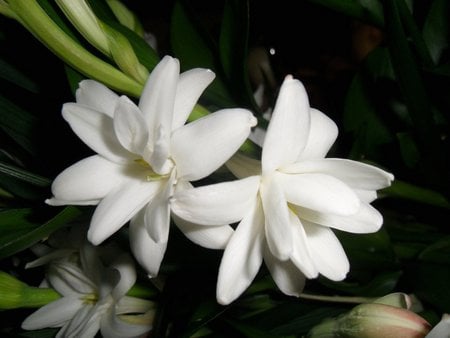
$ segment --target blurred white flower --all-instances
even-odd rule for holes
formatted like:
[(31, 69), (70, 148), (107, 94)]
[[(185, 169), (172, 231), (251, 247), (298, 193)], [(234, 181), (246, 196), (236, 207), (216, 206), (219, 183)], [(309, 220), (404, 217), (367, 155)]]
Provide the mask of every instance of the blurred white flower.
[(377, 197), (376, 190), (389, 186), (394, 176), (373, 166), (354, 161), (334, 158), (324, 158), (336, 139), (338, 131), (335, 123), (318, 110), (310, 108), (305, 89), (299, 81), (287, 76), (282, 85), (264, 141), (261, 162), (241, 155), (236, 155), (226, 164), (240, 180), (215, 184), (174, 193), (172, 208), (179, 216), (192, 222), (207, 225), (240, 222), (226, 247), (220, 266), (217, 287), (217, 298), (219, 303), (228, 304), (238, 297), (251, 283), (264, 260), (275, 282), (285, 294), (298, 296), (303, 289), (305, 278), (316, 278), (319, 273), (332, 280), (343, 280), (349, 270), (349, 262), (341, 245), (331, 228), (357, 233), (368, 233), (377, 231), (382, 224), (382, 215), (369, 204)]
[(40, 308), (25, 319), (22, 324), (22, 329), (33, 330), (51, 327), (61, 327), (56, 337), (81, 337), (85, 338), (94, 337), (99, 330), (104, 337), (137, 337), (151, 330), (154, 314), (154, 302), (125, 295), (136, 281), (136, 274), (133, 263), (130, 257), (126, 255), (119, 256), (111, 266), (105, 267), (101, 262), (94, 247), (90, 243), (85, 243), (80, 252), (80, 264), (66, 260), (57, 260), (50, 264), (47, 276), (47, 285), (55, 289), (62, 297)]
[(428, 338), (450, 338), (450, 314), (443, 314), (443, 315), (440, 322), (435, 325), (432, 329), (425, 337)]
[[(120, 97), (101, 84), (90, 80), (81, 82), (76, 95), (76, 103), (66, 103), (63, 108), (63, 116), (77, 135), (98, 154), (79, 161), (59, 174), (52, 184), (53, 197), (46, 202), (52, 205), (98, 205), (93, 215), (88, 233), (88, 239), (97, 246), (131, 220), (130, 232), (131, 248), (139, 263), (153, 276), (157, 274), (167, 246), (170, 222), (170, 198), (175, 190), (192, 189), (190, 181), (196, 181), (210, 175), (235, 153), (248, 136), (256, 121), (251, 112), (243, 109), (225, 109), (184, 125), (203, 90), (214, 80), (214, 73), (205, 69), (193, 69), (180, 74), (178, 60), (166, 55), (150, 74), (137, 107), (126, 95)], [(228, 225), (199, 228), (192, 224), (175, 217), (175, 221), (180, 228), (192, 241), (209, 248), (223, 248), (232, 233), (232, 228)]]

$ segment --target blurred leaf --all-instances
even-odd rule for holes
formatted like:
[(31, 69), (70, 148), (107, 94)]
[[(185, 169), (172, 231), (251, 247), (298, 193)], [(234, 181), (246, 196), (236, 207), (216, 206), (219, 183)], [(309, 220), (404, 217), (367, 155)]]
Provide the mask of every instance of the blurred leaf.
[(404, 277), (405, 282), (407, 282), (414, 291), (415, 295), (424, 302), (431, 305), (441, 313), (450, 313), (450, 294), (449, 290), (450, 270), (448, 264), (444, 265), (433, 263), (417, 262), (417, 264), (410, 265), (408, 273)]
[(450, 236), (446, 236), (446, 237), (429, 246), (424, 250), (423, 250), (419, 256), (419, 259), (424, 261), (445, 264), (450, 264)]
[(239, 321), (227, 320), (227, 322), (239, 332), (243, 334), (245, 337), (264, 338), (274, 338), (278, 336), (276, 334), (274, 337), (273, 333), (271, 334), (257, 327), (248, 325), (244, 323)]
[(38, 89), (37, 84), (28, 77), (23, 73), (16, 67), (12, 65), (5, 60), (0, 57), (0, 78), (1, 78), (12, 83), (33, 93), (37, 93)]
[(367, 157), (374, 158), (374, 153), (376, 153), (379, 146), (386, 144), (391, 142), (392, 138), (389, 131), (380, 119), (365, 86), (363, 78), (361, 74), (357, 74), (352, 81), (345, 100), (344, 117), (344, 129), (353, 133), (354, 137), (354, 142), (350, 157), (355, 158)]
[(346, 1), (338, 0), (309, 0), (310, 2), (327, 7), (328, 8), (348, 16), (352, 17), (361, 21), (371, 23), (381, 27), (383, 24), (383, 18), (382, 5), (380, 1), (376, 0), (344, 0)]
[(29, 220), (31, 213), (30, 209), (9, 210), (0, 212), (0, 259), (10, 256), (31, 246), (50, 235), (54, 231), (66, 225), (77, 218), (81, 213), (80, 209), (70, 206), (65, 208), (55, 216), (44, 224), (40, 225), (34, 223)]
[(24, 182), (26, 182), (36, 186), (42, 187), (46, 187), (50, 185), (51, 180), (35, 174), (31, 173), (27, 171), (8, 164), (6, 163), (0, 162), (0, 173), (2, 173)]
[(206, 90), (204, 95), (207, 100), (219, 107), (233, 107), (234, 103), (222, 78), (222, 71), (219, 66), (217, 53), (217, 48), (207, 35), (206, 31), (196, 26), (193, 14), (189, 12), (187, 6), (180, 1), (176, 1), (173, 10), (171, 21), (171, 34), (170, 38), (172, 51), (180, 61), (181, 69), (186, 70), (199, 67), (210, 69), (216, 73), (216, 78)]
[[(445, 173), (441, 155), (442, 151), (440, 142), (434, 121), (430, 103), (419, 67), (408, 44), (409, 38), (405, 33), (400, 14), (401, 13), (405, 22), (405, 16), (411, 16), (403, 0), (398, 1), (389, 1), (385, 2), (386, 37), (392, 61), (397, 79), (413, 123), (413, 131), (418, 139), (418, 146), (421, 151), (423, 158), (421, 162), (429, 173), (434, 172)], [(433, 180), (437, 177), (429, 177)]]
[(405, 132), (401, 132), (396, 135), (399, 142), (401, 155), (402, 155), (403, 161), (407, 166), (411, 168), (415, 166), (420, 159), (420, 155), (414, 140), (410, 133)]
[(11, 101), (1, 95), (0, 96), (0, 128), (24, 149), (29, 153), (33, 154), (35, 150), (35, 144), (33, 138), (37, 121), (36, 117), (18, 106)]
[(247, 65), (246, 63), (248, 51), (249, 9), (247, 1), (235, 0), (230, 0), (225, 2), (225, 6), (222, 20), (219, 44), (220, 58), (224, 73), (228, 84), (233, 84), (228, 86), (233, 93), (233, 95), (240, 104), (248, 108), (256, 107), (248, 75)]
[(390, 197), (394, 197), (418, 202), (434, 206), (443, 208), (450, 209), (450, 203), (445, 196), (438, 192), (433, 190), (417, 186), (413, 184), (401, 181), (396, 179), (391, 186), (382, 190), (382, 193)]
[(378, 297), (383, 296), (390, 293), (394, 291), (397, 284), (402, 273), (401, 271), (387, 271), (381, 273), (370, 279), (370, 280), (367, 284), (363, 284), (354, 282), (348, 282), (344, 281), (340, 282), (335, 282), (321, 277), (321, 283), (328, 287), (344, 292), (355, 295), (366, 297)]
[(439, 61), (443, 52), (449, 47), (450, 29), (448, 17), (448, 13), (450, 13), (450, 2), (447, 0), (434, 0), (432, 3), (423, 27), (423, 36), (433, 60), (436, 65)]

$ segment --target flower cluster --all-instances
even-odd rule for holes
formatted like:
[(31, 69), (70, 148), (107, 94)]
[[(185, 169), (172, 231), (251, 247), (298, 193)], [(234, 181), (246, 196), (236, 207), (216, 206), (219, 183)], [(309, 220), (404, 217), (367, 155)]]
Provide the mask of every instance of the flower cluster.
[[(240, 296), (251, 283), (264, 261), (280, 290), (288, 295), (301, 295), (306, 278), (315, 278), (320, 274), (335, 281), (345, 279), (350, 263), (332, 228), (357, 233), (377, 232), (382, 223), (382, 215), (369, 204), (377, 197), (376, 191), (390, 185), (393, 178), (391, 174), (373, 166), (355, 161), (325, 157), (336, 139), (338, 131), (334, 122), (321, 112), (310, 107), (306, 91), (299, 81), (287, 76), (283, 83), (266, 132), (260, 133), (258, 139), (262, 148), (261, 162), (238, 151), (257, 123), (251, 111), (243, 109), (223, 109), (191, 122), (186, 122), (198, 99), (214, 78), (214, 73), (205, 69), (195, 69), (179, 74), (179, 60), (166, 55), (150, 75), (137, 105), (126, 96), (119, 96), (103, 85), (93, 80), (82, 80), (76, 94), (76, 102), (63, 105), (63, 116), (73, 130), (96, 154), (76, 163), (57, 176), (52, 185), (53, 197), (46, 201), (51, 205), (96, 205), (87, 234), (88, 240), (94, 245), (99, 245), (129, 222), (130, 246), (135, 258), (151, 277), (157, 276), (166, 250), (171, 219), (191, 241), (203, 247), (224, 250), (217, 283), (217, 302), (226, 305)], [(98, 289), (96, 300), (87, 302), (84, 295), (93, 293), (99, 275), (83, 277), (82, 271), (69, 262), (55, 264), (49, 279), (64, 297), (50, 307), (57, 310), (64, 303), (76, 298), (77, 302), (70, 304), (70, 314), (56, 322), (37, 319), (41, 313), (52, 313), (46, 306), (25, 321), (24, 328), (32, 328), (65, 324), (63, 331), (76, 329), (71, 325), (84, 316), (114, 318), (109, 315), (126, 288), (123, 283)], [(192, 183), (209, 176), (225, 165), (238, 179), (234, 181), (196, 186)], [(107, 330), (110, 325), (99, 319), (93, 324), (87, 324), (86, 330)], [(60, 283), (61, 276), (71, 276), (82, 288), (58, 288), (59, 285), (75, 284), (73, 280)], [(119, 271), (126, 282), (135, 275), (124, 269)], [(95, 250), (91, 245), (83, 250)]]
[[(86, 240), (81, 240), (77, 248), (65, 250), (47, 248), (46, 253), (27, 265), (31, 267), (47, 264), (47, 274), (40, 287), (52, 288), (59, 294), (60, 298), (40, 308), (25, 319), (22, 324), (23, 329), (34, 330), (50, 327), (60, 327), (56, 337), (94, 337), (99, 330), (104, 337), (136, 337), (151, 331), (155, 308), (154, 303), (150, 301), (125, 295), (136, 282), (136, 273), (132, 259), (127, 253), (119, 254), (117, 248), (102, 248), (94, 246)], [(75, 234), (81, 234), (76, 229)]]

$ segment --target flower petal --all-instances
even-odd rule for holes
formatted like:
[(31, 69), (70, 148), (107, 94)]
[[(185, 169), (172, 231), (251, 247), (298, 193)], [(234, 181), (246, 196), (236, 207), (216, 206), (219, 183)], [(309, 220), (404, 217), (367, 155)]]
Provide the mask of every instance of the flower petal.
[(293, 245), (293, 250), (291, 255), (290, 260), (297, 268), (301, 270), (305, 277), (312, 279), (318, 277), (319, 272), (315, 266), (312, 258), (312, 254), (309, 248), (307, 237), (303, 225), (298, 217), (292, 212), (290, 212), (290, 222), (292, 227)]
[(285, 261), (281, 261), (271, 254), (270, 250), (267, 247), (264, 253), (264, 260), (268, 268), (273, 279), (277, 285), (280, 290), (285, 294), (291, 296), (299, 296), (302, 292), (304, 288), (306, 279), (302, 272), (289, 260)]
[(372, 233), (379, 230), (383, 222), (383, 216), (373, 207), (366, 203), (361, 203), (361, 206), (359, 210), (356, 214), (348, 216), (340, 216), (316, 212), (312, 210), (296, 206), (292, 206), (299, 217), (308, 221), (314, 223), (344, 231), (355, 233)]
[(100, 328), (101, 333), (103, 337), (113, 338), (136, 337), (140, 337), (147, 332), (152, 328), (152, 321), (146, 325), (133, 324), (129, 323), (122, 320), (116, 315), (111, 308), (102, 318)]
[(166, 143), (169, 143), (170, 132), (172, 129), (171, 125), (172, 123), (175, 97), (179, 75), (179, 60), (166, 55), (156, 66), (151, 73), (144, 87), (139, 103), (139, 107), (143, 114), (148, 126), (150, 140), (154, 140), (157, 135), (157, 131), (162, 125), (167, 132), (168, 130)]
[(308, 244), (311, 251), (311, 255), (316, 267), (322, 275), (334, 281), (340, 281), (344, 279), (350, 268), (349, 262), (345, 253), (339, 241), (331, 229), (313, 224), (304, 220), (303, 224), (308, 240)]
[(70, 203), (87, 201), (98, 200), (103, 198), (115, 187), (120, 184), (123, 179), (124, 167), (111, 162), (100, 156), (95, 155), (84, 159), (67, 168), (56, 177), (52, 184), (52, 192), (56, 200), (66, 201)]
[(96, 287), (93, 283), (84, 273), (79, 267), (74, 264), (67, 262), (56, 262), (52, 264), (51, 263), (47, 277), (50, 284), (59, 294), (66, 296), (71, 296), (75, 294), (76, 296), (87, 293), (95, 293)]
[(341, 181), (329, 175), (312, 173), (304, 174), (277, 174), (277, 183), (285, 193), (287, 201), (293, 204), (321, 212), (342, 215), (348, 215), (355, 214), (360, 209), (360, 200), (353, 190)]
[(264, 217), (260, 203), (256, 202), (249, 210), (248, 213), (239, 224), (236, 230), (230, 240), (224, 252), (220, 265), (216, 292), (217, 300), (220, 304), (225, 305), (229, 304), (242, 294), (251, 283), (258, 272), (262, 262), (264, 237), (263, 228)]
[(256, 175), (261, 175), (261, 161), (246, 156), (239, 153), (237, 153), (229, 159), (225, 164), (228, 169), (238, 178), (243, 178)]
[(199, 225), (185, 220), (179, 217), (174, 213), (172, 213), (172, 217), (175, 223), (178, 227), (184, 234), (186, 237), (196, 244), (209, 249), (224, 249), (229, 240), (234, 232), (232, 227), (229, 225), (215, 226), (211, 226)]
[(107, 87), (97, 81), (88, 79), (89, 80), (83, 80), (79, 83), (79, 87), (76, 92), (76, 100), (78, 104), (84, 105), (92, 109), (105, 114), (112, 118), (114, 114), (115, 107), (117, 103), (119, 96)]
[(172, 157), (176, 164), (179, 177), (190, 181), (194, 181), (206, 177), (217, 169), (227, 161), (238, 149), (246, 139), (248, 137), (251, 127), (256, 124), (256, 119), (250, 111), (242, 109), (225, 109), (206, 116), (179, 128), (173, 132), (172, 136), (171, 153)]
[(120, 280), (115, 286), (111, 293), (112, 297), (117, 301), (126, 295), (126, 294), (136, 282), (137, 276), (134, 264), (131, 258), (128, 254), (122, 254), (111, 264), (111, 268), (117, 270), (120, 275)]
[(179, 78), (175, 99), (174, 112), (172, 126), (172, 131), (184, 125), (200, 96), (210, 83), (215, 79), (215, 73), (208, 69), (196, 68), (182, 73)]
[(262, 155), (262, 168), (263, 174), (269, 173), (282, 166), (295, 162), (306, 144), (310, 127), (310, 110), (308, 98), (305, 90), (303, 86), (298, 80), (294, 80), (291, 76), (287, 76), (282, 84), (273, 113), (267, 131), (263, 146)]
[(83, 300), (76, 297), (63, 297), (40, 308), (27, 317), (22, 323), (22, 328), (28, 330), (35, 330), (50, 327), (58, 327), (62, 326), (73, 317), (78, 310), (83, 307)]
[(153, 198), (145, 210), (145, 214), (144, 219), (147, 231), (152, 240), (158, 243), (167, 242), (168, 240), (170, 225), (170, 208), (169, 199), (173, 190), (173, 184), (175, 177), (173, 173), (168, 180), (165, 180), (161, 189)]
[(130, 179), (123, 182), (122, 185), (107, 195), (100, 203), (97, 207), (93, 215), (88, 233), (88, 240), (95, 245), (99, 244), (118, 230), (127, 222), (153, 198), (160, 186), (160, 182), (156, 181), (149, 182), (140, 180), (132, 180)]
[(125, 96), (121, 96), (115, 109), (113, 122), (115, 133), (121, 145), (130, 152), (141, 155), (143, 153), (149, 138), (148, 131), (144, 117), (138, 107), (129, 99)]
[(247, 178), (236, 181), (226, 182), (200, 187), (193, 189), (185, 189), (181, 191), (177, 191), (172, 198), (171, 203), (172, 210), (180, 217), (189, 222), (211, 226), (220, 226), (240, 221), (255, 201), (259, 185), (260, 176), (252, 176)]
[(297, 160), (297, 162), (307, 159), (324, 158), (334, 143), (338, 135), (338, 129), (335, 123), (328, 116), (316, 109), (312, 108), (310, 109), (311, 119), (311, 124), (309, 133), (305, 148), (304, 148)]
[(272, 254), (280, 260), (287, 260), (291, 254), (293, 249), (292, 234), (288, 205), (285, 197), (279, 186), (272, 180), (270, 181), (263, 181), (261, 185), (260, 191), (265, 217), (265, 231), (267, 243)]
[(336, 158), (327, 158), (325, 159), (315, 159), (302, 161), (281, 169), (282, 172), (287, 173), (320, 173), (335, 177), (354, 189), (371, 190), (378, 190), (390, 186), (391, 182), (394, 178), (393, 175), (383, 170), (371, 165), (356, 161)]
[(130, 245), (134, 256), (138, 262), (147, 272), (152, 277), (156, 277), (158, 274), (160, 266), (165, 254), (167, 243), (155, 243), (148, 234), (145, 226), (144, 217), (144, 211), (142, 210), (130, 221), (130, 230), (129, 234), (130, 238)]
[(99, 330), (102, 312), (98, 311), (99, 307), (98, 305), (86, 305), (81, 308), (64, 328), (58, 332), (57, 338), (70, 337), (94, 337)]
[(133, 155), (121, 146), (114, 132), (113, 119), (107, 115), (93, 110), (81, 105), (73, 103), (67, 103), (63, 105), (62, 115), (75, 133), (81, 140), (93, 150), (111, 161), (118, 163), (122, 163), (131, 159)]

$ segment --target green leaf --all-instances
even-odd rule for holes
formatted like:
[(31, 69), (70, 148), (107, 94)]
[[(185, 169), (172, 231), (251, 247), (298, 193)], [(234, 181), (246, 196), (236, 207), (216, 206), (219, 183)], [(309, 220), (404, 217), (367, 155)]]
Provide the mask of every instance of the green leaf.
[(328, 8), (340, 13), (361, 20), (359, 21), (368, 22), (374, 24), (378, 26), (382, 26), (383, 22), (382, 7), (380, 1), (376, 0), (344, 0), (346, 1), (338, 0), (308, 0), (311, 2)]
[(447, 236), (434, 243), (421, 252), (418, 258), (423, 261), (439, 263), (444, 264), (450, 264), (450, 259), (449, 261), (450, 253), (450, 236)]
[(415, 142), (413, 138), (410, 133), (405, 132), (401, 132), (396, 135), (399, 142), (401, 155), (402, 155), (403, 161), (407, 166), (411, 168), (415, 167), (419, 160), (420, 160), (420, 156), (419, 151)]
[(5, 59), (0, 58), (0, 78), (1, 78), (12, 83), (33, 93), (38, 93), (38, 87), (36, 83), (32, 80), (25, 74), (21, 72), (18, 68), (4, 60)]
[(0, 95), (0, 128), (28, 153), (33, 154), (36, 149), (34, 136), (35, 132), (35, 127), (37, 123), (37, 119), (35, 116), (21, 108), (4, 96)]
[(249, 79), (246, 60), (248, 55), (249, 8), (247, 1), (233, 0), (225, 1), (225, 6), (222, 20), (219, 44), (220, 58), (225, 77), (227, 78), (227, 84), (234, 84), (228, 86), (232, 90), (233, 96), (242, 106), (258, 109), (254, 100)]
[(217, 48), (211, 40), (213, 39), (207, 37), (205, 31), (196, 26), (193, 14), (189, 12), (188, 8), (179, 1), (174, 4), (171, 20), (171, 36), (170, 34), (171, 47), (174, 54), (180, 61), (182, 71), (198, 67), (207, 68), (215, 72), (216, 78), (206, 90), (204, 96), (210, 103), (220, 107), (231, 107), (235, 105), (222, 78), (222, 71), (220, 68), (220, 63), (217, 56)]
[(410, 183), (397, 180), (394, 180), (391, 186), (382, 190), (383, 194), (385, 194), (390, 197), (399, 198), (413, 201), (425, 204), (443, 208), (450, 209), (450, 203), (446, 197), (440, 193), (436, 191), (422, 187), (420, 187)]
[(47, 187), (51, 184), (51, 180), (50, 180), (39, 175), (34, 174), (27, 171), (11, 165), (0, 161), (0, 173), (2, 173), (19, 180), (40, 187)]
[(81, 211), (77, 208), (70, 206), (65, 208), (55, 216), (42, 225), (36, 224), (30, 220), (32, 213), (31, 209), (8, 210), (0, 212), (0, 259), (7, 257), (24, 250), (50, 235), (54, 231), (68, 224), (81, 215)]
[[(446, 173), (441, 155), (443, 152), (436, 127), (433, 118), (433, 112), (431, 108), (431, 104), (426, 90), (418, 62), (415, 58), (408, 43), (410, 37), (406, 35), (401, 16), (403, 16), (403, 21), (411, 21), (410, 14), (403, 0), (398, 1), (386, 1), (385, 6), (386, 36), (389, 49), (396, 76), (411, 118), (413, 125), (413, 131), (418, 140), (418, 146), (423, 157), (422, 162), (428, 172), (433, 173), (438, 172), (442, 174)], [(429, 179), (435, 179), (433, 176)]]
[(449, 47), (450, 33), (450, 29), (448, 17), (448, 13), (450, 13), (450, 2), (447, 0), (434, 0), (432, 3), (423, 27), (423, 35), (425, 42), (428, 47), (431, 57), (436, 64), (438, 63), (445, 49)]
[(379, 117), (373, 102), (369, 95), (367, 87), (361, 74), (357, 74), (352, 81), (345, 100), (344, 117), (344, 129), (353, 133), (354, 137), (354, 142), (350, 156), (353, 158), (360, 158), (364, 157), (375, 158), (380, 146), (390, 143), (392, 139), (390, 132)]

